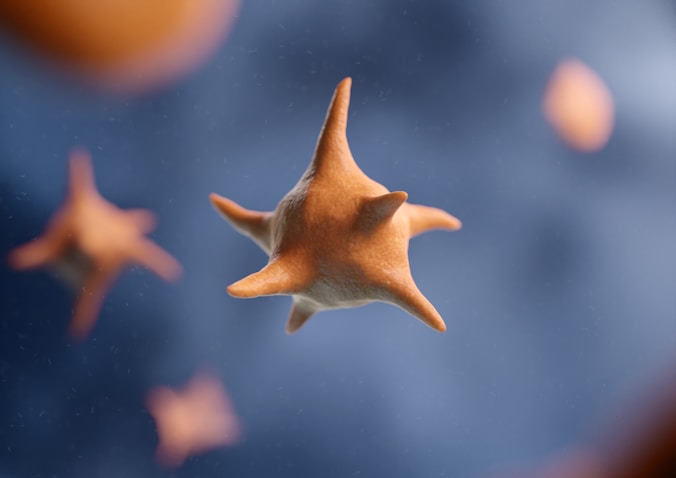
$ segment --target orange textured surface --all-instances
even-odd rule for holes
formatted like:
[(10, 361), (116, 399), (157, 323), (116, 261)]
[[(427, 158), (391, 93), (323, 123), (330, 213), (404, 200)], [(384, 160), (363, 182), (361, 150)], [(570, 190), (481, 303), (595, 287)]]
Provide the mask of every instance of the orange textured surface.
[(296, 332), (315, 312), (325, 309), (352, 307), (375, 301), (382, 301), (397, 305), (436, 330), (445, 332), (446, 326), (440, 314), (418, 289), (411, 275), (408, 258), (408, 244), (411, 237), (431, 229), (457, 230), (462, 226), (458, 219), (439, 209), (407, 203), (407, 192), (390, 192), (382, 185), (367, 177), (358, 167), (350, 151), (346, 136), (347, 118), (350, 99), (351, 79), (346, 77), (337, 87), (318, 140), (314, 157), (300, 181), (281, 201), (274, 212), (248, 211), (230, 200), (215, 194), (210, 195), (212, 203), (236, 229), (252, 238), (270, 257), (269, 263), (261, 270), (229, 286), (228, 291), (232, 296), (244, 298), (283, 294), (293, 296), (293, 305), (286, 329), (288, 333)]
[(545, 116), (559, 136), (568, 144), (575, 149), (586, 152), (597, 151), (605, 146), (611, 135), (614, 123), (614, 104), (612, 96), (602, 79), (591, 69), (583, 63), (575, 59), (569, 59), (561, 61), (554, 71), (546, 90), (543, 102), (543, 110)]
[(69, 193), (64, 205), (55, 213), (42, 236), (11, 251), (8, 257), (9, 264), (16, 269), (29, 269), (47, 266), (67, 269), (74, 274), (73, 281), (79, 293), (75, 306), (69, 332), (73, 338), (82, 339), (88, 335), (94, 325), (106, 292), (127, 263), (138, 263), (150, 269), (166, 280), (176, 280), (181, 272), (181, 266), (176, 260), (144, 235), (155, 228), (155, 218), (151, 212), (143, 209), (121, 210), (100, 196), (96, 188), (89, 154), (81, 150), (76, 150), (70, 156), (70, 184)]

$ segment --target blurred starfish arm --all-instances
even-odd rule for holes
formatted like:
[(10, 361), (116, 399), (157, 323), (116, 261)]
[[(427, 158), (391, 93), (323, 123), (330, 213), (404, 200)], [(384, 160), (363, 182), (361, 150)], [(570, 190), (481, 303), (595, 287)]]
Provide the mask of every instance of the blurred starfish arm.
[(138, 263), (152, 271), (167, 281), (174, 281), (178, 279), (182, 272), (182, 266), (175, 258), (159, 246), (149, 239), (141, 238), (130, 247), (129, 251), (130, 259)]
[(57, 230), (48, 230), (41, 236), (28, 243), (24, 244), (13, 249), (8, 255), (7, 259), (10, 266), (18, 270), (38, 268), (44, 266), (53, 261), (59, 256), (63, 241), (60, 238)]
[(119, 271), (117, 268), (112, 269), (108, 267), (96, 267), (94, 271), (86, 278), (74, 307), (73, 316), (69, 326), (69, 335), (76, 340), (80, 341), (86, 338), (91, 331), (95, 323), (103, 302), (105, 296), (111, 284), (117, 276)]
[(91, 158), (88, 151), (82, 148), (76, 148), (71, 151), (69, 159), (69, 182), (70, 188), (69, 192), (72, 200), (80, 200), (93, 195), (98, 197)]
[(145, 234), (150, 232), (154, 230), (156, 226), (157, 222), (155, 215), (150, 211), (146, 209), (142, 209), (131, 209), (125, 210), (125, 214), (138, 229), (140, 231)]

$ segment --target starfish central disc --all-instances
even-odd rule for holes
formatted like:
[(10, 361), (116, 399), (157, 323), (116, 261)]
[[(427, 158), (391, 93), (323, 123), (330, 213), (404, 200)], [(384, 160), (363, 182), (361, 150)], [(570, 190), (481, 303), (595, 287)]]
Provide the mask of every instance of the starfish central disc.
[(229, 286), (227, 291), (235, 297), (248, 298), (266, 295), (292, 295), (293, 304), (286, 329), (289, 334), (295, 332), (316, 312), (324, 309), (354, 307), (375, 301), (389, 302), (400, 307), (438, 331), (445, 331), (446, 326), (439, 313), (418, 289), (411, 275), (408, 259), (409, 238), (431, 229), (458, 230), (462, 225), (458, 219), (440, 209), (407, 203), (408, 194), (402, 191), (390, 192), (382, 185), (367, 177), (358, 167), (351, 153), (346, 136), (347, 116), (350, 98), (351, 78), (345, 78), (336, 89), (320, 134), (313, 159), (301, 179), (272, 212), (249, 211), (228, 199), (212, 193), (210, 198), (214, 206), (237, 230), (253, 239), (270, 257), (268, 264), (261, 270)]

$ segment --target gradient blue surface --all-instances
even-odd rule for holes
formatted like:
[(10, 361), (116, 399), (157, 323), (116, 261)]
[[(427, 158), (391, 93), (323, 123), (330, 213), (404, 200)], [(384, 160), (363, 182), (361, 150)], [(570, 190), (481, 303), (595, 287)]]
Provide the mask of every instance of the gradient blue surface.
[[(21, 273), (0, 267), (0, 477), (67, 477), (366, 476), (370, 477), (473, 476), (544, 457), (581, 438), (606, 411), (674, 356), (676, 333), (676, 13), (673, 2), (530, 0), (526, 2), (306, 1), (267, 1), (245, 2), (232, 33), (215, 58), (186, 81), (155, 94), (131, 98), (108, 97), (54, 77), (5, 36), (0, 45), (0, 222), (3, 252), (38, 235), (65, 195), (67, 154), (77, 144), (90, 149), (101, 194), (121, 207), (146, 207), (156, 212), (160, 224), (151, 237), (183, 263), (185, 273), (179, 284), (167, 284), (143, 269), (129, 269), (110, 292), (91, 338), (83, 344), (70, 344), (65, 336), (72, 301), (68, 291), (44, 271)], [(271, 210), (306, 169), (334, 87), (345, 76), (354, 77), (348, 136), (357, 163), (370, 176), (392, 190), (407, 190), (410, 201), (444, 208), (464, 221), (461, 232), (432, 232), (411, 241), (410, 258), (414, 279), (446, 320), (448, 333), (437, 334), (395, 307), (380, 304), (319, 314), (293, 337), (283, 332), (291, 300), (283, 297), (237, 300), (226, 295), (225, 286), (265, 265), (266, 255), (222, 220), (209, 204), (208, 193), (218, 192), (252, 209)], [(143, 403), (147, 389), (158, 384), (180, 386), (205, 367), (222, 377), (245, 428), (241, 444), (191, 459), (176, 472), (164, 472), (155, 462), (156, 428)], [(605, 79), (616, 100), (616, 128), (608, 146), (597, 154), (577, 154), (557, 139), (542, 117), (540, 103), (546, 82), (557, 61), (566, 56), (580, 57)]]

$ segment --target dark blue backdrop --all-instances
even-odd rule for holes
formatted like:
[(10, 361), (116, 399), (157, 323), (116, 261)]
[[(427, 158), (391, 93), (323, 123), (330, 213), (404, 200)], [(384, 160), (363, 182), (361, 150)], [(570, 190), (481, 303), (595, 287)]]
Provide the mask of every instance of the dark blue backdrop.
[[(604, 413), (670, 358), (676, 343), (676, 11), (672, 2), (530, 0), (526, 2), (370, 0), (366, 1), (260, 1), (245, 2), (230, 37), (211, 61), (182, 84), (144, 97), (122, 99), (103, 96), (52, 76), (4, 37), (0, 48), (0, 252), (38, 236), (66, 193), (66, 156), (73, 145), (84, 145), (92, 151), (98, 185), (104, 196), (121, 207), (145, 207), (157, 212), (160, 227), (150, 236), (180, 260), (186, 271), (179, 284), (167, 284), (140, 267), (127, 271), (111, 290), (91, 338), (81, 345), (69, 344), (64, 335), (71, 308), (71, 294), (44, 271), (21, 273), (0, 267), (0, 477), (346, 477), (469, 476), (544, 457), (585, 436)], [(417, 283), (447, 321), (448, 333), (439, 335), (393, 306), (380, 304), (318, 314), (294, 337), (283, 332), (291, 300), (279, 297), (239, 301), (226, 295), (224, 286), (260, 268), (267, 258), (250, 240), (238, 234), (212, 210), (207, 194), (216, 191), (250, 208), (271, 210), (305, 170), (335, 84), (349, 74), (354, 80), (348, 135), (357, 162), (366, 173), (392, 190), (407, 190), (411, 201), (441, 207), (462, 219), (465, 227), (457, 233), (433, 232), (412, 240), (409, 256)], [(156, 427), (144, 407), (145, 391), (158, 384), (180, 386), (204, 366), (221, 375), (245, 427), (241, 444), (191, 459), (178, 471), (167, 473), (155, 464)], [(563, 56), (579, 56), (605, 79), (616, 100), (616, 129), (607, 147), (595, 155), (578, 154), (561, 143), (541, 117), (540, 100), (550, 72)]]

